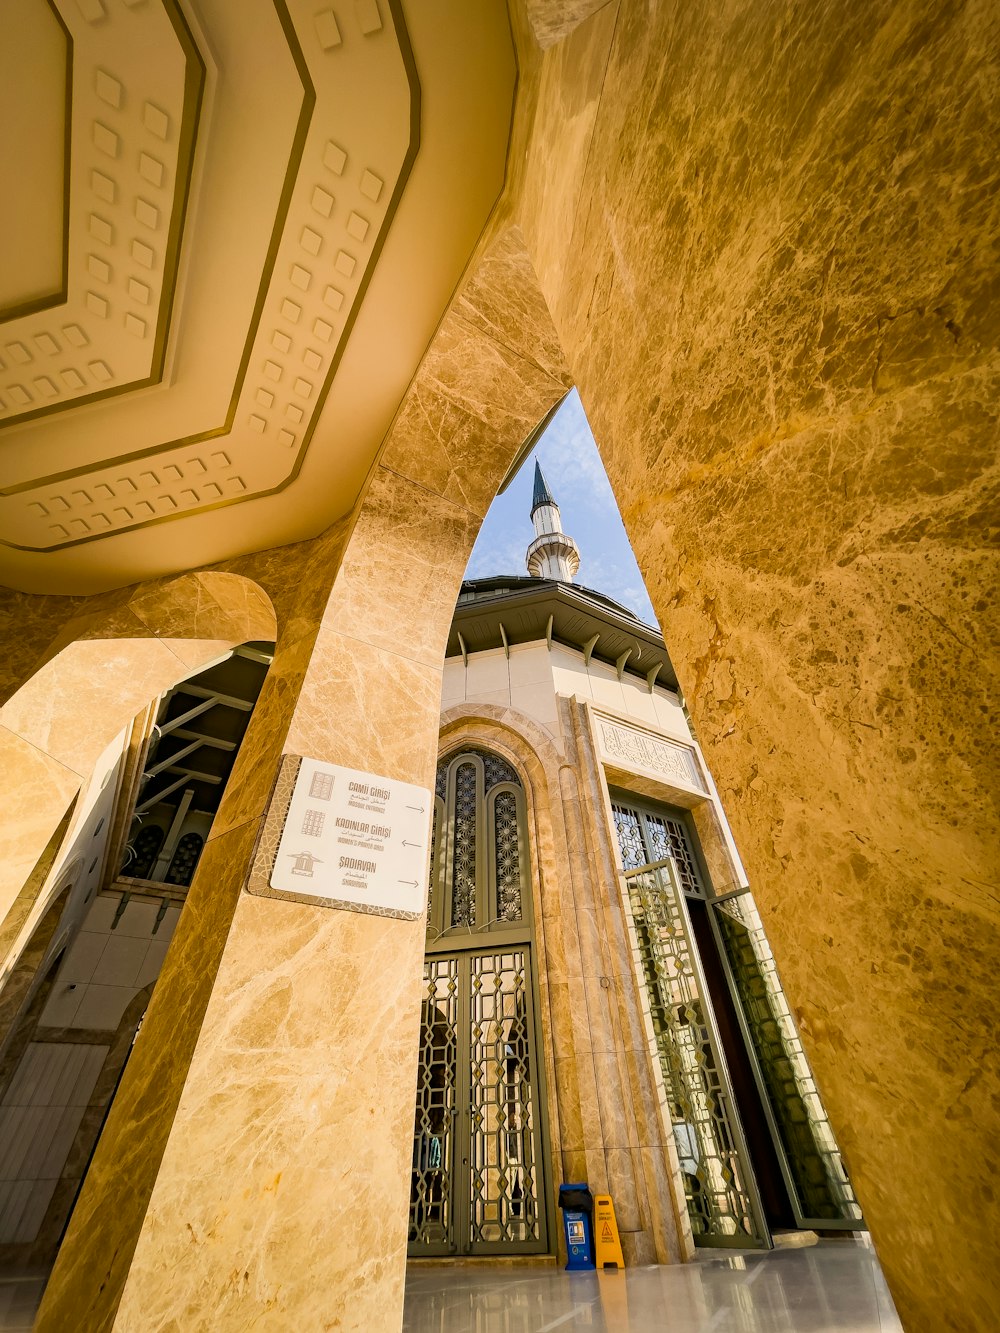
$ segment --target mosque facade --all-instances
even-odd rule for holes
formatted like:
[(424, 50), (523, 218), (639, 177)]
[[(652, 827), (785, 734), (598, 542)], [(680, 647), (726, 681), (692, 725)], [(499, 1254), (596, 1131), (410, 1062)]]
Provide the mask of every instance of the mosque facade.
[(445, 660), (440, 757), (437, 768), (410, 1210), (410, 1256), (555, 1253), (562, 1242), (554, 1202), (559, 1183), (583, 1181), (614, 1199), (627, 1264), (678, 1261), (700, 1246), (765, 1247), (777, 1231), (859, 1229), (862, 1217), (801, 1044), (722, 805), (693, 733), (663, 639), (625, 608), (573, 582), (579, 554), (536, 462), (531, 516), (536, 534), (525, 555), (529, 576), (482, 578), (462, 585)]

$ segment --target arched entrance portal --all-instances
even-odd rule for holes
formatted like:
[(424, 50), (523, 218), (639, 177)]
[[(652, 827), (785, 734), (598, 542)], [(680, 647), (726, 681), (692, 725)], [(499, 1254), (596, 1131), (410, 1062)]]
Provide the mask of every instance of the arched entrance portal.
[(409, 1249), (411, 1256), (529, 1253), (547, 1250), (541, 1076), (537, 1036), (530, 868), (524, 792), (520, 777), (508, 762), (487, 750), (466, 749), (441, 761), (437, 770), (410, 1200)]

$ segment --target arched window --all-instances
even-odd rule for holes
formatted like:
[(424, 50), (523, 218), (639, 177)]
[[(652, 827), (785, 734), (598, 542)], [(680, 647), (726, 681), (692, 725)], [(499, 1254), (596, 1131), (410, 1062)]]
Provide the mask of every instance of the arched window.
[(526, 833), (526, 813), (523, 783), (512, 765), (502, 757), (484, 749), (470, 748), (443, 758), (438, 765), (432, 838), (431, 876), (428, 928), (435, 935), (463, 928), (476, 934), (530, 923), (531, 902)]
[(202, 850), (204, 841), (201, 835), (195, 832), (189, 832), (181, 837), (165, 877), (165, 883), (186, 887), (190, 885)]
[(139, 831), (131, 848), (132, 854), (129, 858), (127, 849), (125, 862), (122, 867), (122, 873), (134, 878), (148, 879), (165, 836), (164, 830), (156, 826), (148, 826)]

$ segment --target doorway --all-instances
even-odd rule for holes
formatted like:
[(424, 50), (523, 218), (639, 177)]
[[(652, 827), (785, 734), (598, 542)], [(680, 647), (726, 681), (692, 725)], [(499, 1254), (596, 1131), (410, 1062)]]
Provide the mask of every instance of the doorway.
[(688, 812), (612, 791), (612, 811), (643, 984), (684, 1182), (688, 1212), (696, 1245), (769, 1245), (774, 1230), (863, 1228), (863, 1220), (780, 985), (767, 940), (748, 889), (715, 895)]
[(440, 762), (437, 774), (425, 964), (410, 1192), (409, 1253), (413, 1257), (535, 1253), (547, 1251), (543, 1094), (538, 1053), (530, 886), (524, 792), (519, 775), (506, 760), (485, 750), (465, 750)]

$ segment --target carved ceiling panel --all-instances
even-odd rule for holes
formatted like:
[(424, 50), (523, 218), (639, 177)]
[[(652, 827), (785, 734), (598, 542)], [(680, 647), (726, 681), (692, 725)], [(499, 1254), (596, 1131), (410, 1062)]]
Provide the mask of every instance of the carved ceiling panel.
[[(401, 0), (50, 0), (65, 38), (67, 144), (63, 290), (0, 312), (0, 549), (50, 555), (286, 490), (300, 473), (421, 147), (421, 86)], [(509, 120), (514, 58), (501, 51), (510, 72), (485, 84)], [(473, 172), (481, 226), (502, 184), (502, 159), (489, 198)], [(16, 287), (17, 253), (0, 257), (0, 289)], [(352, 458), (351, 485), (338, 502), (342, 513), (354, 499), (359, 459)], [(436, 155), (454, 175), (461, 157), (445, 145)], [(322, 449), (336, 449), (336, 422), (328, 415)], [(461, 199), (462, 175), (436, 183)], [(439, 55), (426, 61), (431, 78), (449, 67)], [(468, 249), (448, 258), (455, 277), (468, 257)], [(440, 11), (461, 14), (461, 0), (444, 0)], [(441, 312), (429, 309), (428, 330)]]
[[(39, 309), (3, 317), (0, 327), (0, 426), (54, 412), (78, 402), (159, 378), (173, 291), (204, 69), (177, 8), (170, 2), (129, 7), (56, 0), (55, 7), (68, 38), (69, 61), (67, 87), (71, 151), (65, 185), (66, 228), (64, 237), (66, 289)], [(7, 252), (3, 267), (16, 268), (21, 255)], [(31, 175), (21, 178), (20, 190), (32, 191)]]

